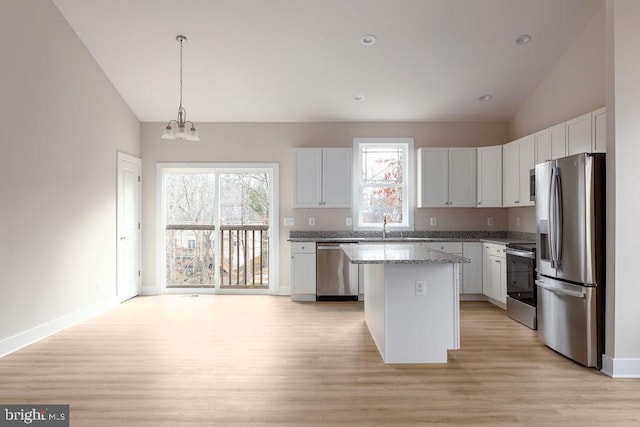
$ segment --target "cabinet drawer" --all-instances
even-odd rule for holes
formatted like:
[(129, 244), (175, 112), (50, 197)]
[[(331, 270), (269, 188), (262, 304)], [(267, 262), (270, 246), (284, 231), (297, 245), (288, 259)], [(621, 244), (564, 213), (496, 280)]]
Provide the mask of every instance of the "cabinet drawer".
[(431, 249), (436, 249), (447, 253), (454, 254), (462, 254), (463, 250), (462, 249), (462, 242), (428, 242), (427, 247)]
[(292, 242), (291, 245), (291, 253), (315, 253), (316, 249), (316, 243), (314, 242)]
[(504, 251), (506, 247), (505, 245), (501, 245), (486, 243), (484, 243), (483, 246), (485, 253), (490, 256), (495, 256), (503, 259), (507, 257)]

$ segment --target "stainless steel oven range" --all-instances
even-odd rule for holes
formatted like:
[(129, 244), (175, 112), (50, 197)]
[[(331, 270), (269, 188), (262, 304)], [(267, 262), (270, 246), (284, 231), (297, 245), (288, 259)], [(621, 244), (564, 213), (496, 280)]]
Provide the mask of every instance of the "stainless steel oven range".
[(536, 243), (524, 244), (511, 244), (505, 249), (507, 265), (507, 312), (508, 316), (532, 329), (537, 329), (537, 293), (535, 281), (536, 275)]

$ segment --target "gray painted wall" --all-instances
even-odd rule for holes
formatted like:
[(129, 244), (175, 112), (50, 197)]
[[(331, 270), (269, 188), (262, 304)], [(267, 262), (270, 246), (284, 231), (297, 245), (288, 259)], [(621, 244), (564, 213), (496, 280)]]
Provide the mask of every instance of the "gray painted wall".
[(116, 289), (116, 154), (118, 150), (140, 156), (140, 123), (51, 1), (2, 0), (0, 5), (0, 53), (2, 68), (0, 75), (0, 202), (0, 319), (0, 354), (4, 339), (40, 326), (57, 324), (56, 320), (79, 313), (90, 314), (94, 308), (114, 300)]

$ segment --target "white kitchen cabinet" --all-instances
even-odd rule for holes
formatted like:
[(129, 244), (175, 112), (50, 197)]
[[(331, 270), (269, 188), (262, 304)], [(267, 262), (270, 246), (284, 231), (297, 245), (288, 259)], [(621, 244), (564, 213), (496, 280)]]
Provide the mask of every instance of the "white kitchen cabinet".
[(351, 176), (352, 160), (352, 149), (348, 148), (293, 148), (294, 199), (293, 208), (299, 208), (324, 207), (328, 208), (351, 207), (351, 194), (352, 180)]
[(535, 164), (541, 163), (566, 156), (566, 123), (564, 122), (559, 124), (535, 133)]
[(606, 153), (606, 107), (604, 107), (599, 109), (592, 112), (592, 151), (597, 152)]
[(529, 188), (530, 180), (530, 170), (534, 168), (535, 142), (533, 134), (508, 143), (503, 146), (503, 206), (510, 207), (533, 206), (534, 202), (530, 200)]
[[(426, 247), (433, 249), (440, 250), (440, 251), (459, 256), (463, 256), (463, 242), (427, 242)], [(463, 268), (459, 268), (459, 273), (460, 293), (464, 292), (463, 291), (463, 282), (464, 278), (463, 273)]]
[(295, 242), (291, 244), (291, 262), (290, 266), (291, 284), (291, 300), (296, 301), (315, 301), (316, 297), (316, 247), (315, 242)]
[(471, 260), (471, 263), (464, 263), (462, 266), (462, 281), (461, 294), (483, 294), (483, 279), (482, 275), (483, 259), (482, 244), (479, 242), (464, 242), (462, 245), (462, 256)]
[(495, 303), (504, 309), (506, 306), (506, 255), (504, 251), (506, 245), (501, 245), (489, 243), (483, 243), (483, 269), (482, 273), (483, 277), (482, 285), (483, 293), (488, 297), (490, 302)]
[(489, 146), (487, 147), (481, 147), (477, 149), (477, 207), (502, 207), (502, 163), (503, 159), (502, 150), (502, 146)]
[(519, 199), (519, 148), (518, 141), (514, 141), (503, 145), (503, 206), (517, 206), (517, 202)]
[(580, 153), (592, 151), (591, 144), (592, 146), (592, 113), (587, 113), (566, 122), (567, 132), (567, 155), (569, 156)]
[(442, 148), (424, 147), (418, 149), (418, 207), (476, 207), (476, 162), (476, 148)]

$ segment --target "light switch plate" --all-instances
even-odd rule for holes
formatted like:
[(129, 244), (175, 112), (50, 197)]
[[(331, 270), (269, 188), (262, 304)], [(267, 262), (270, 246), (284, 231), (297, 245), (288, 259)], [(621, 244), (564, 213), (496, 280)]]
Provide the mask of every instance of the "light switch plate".
[(316, 221), (315, 217), (309, 217), (308, 220), (309, 226), (315, 226), (316, 222)]
[(284, 217), (284, 226), (294, 226), (295, 224), (294, 218), (292, 217)]

